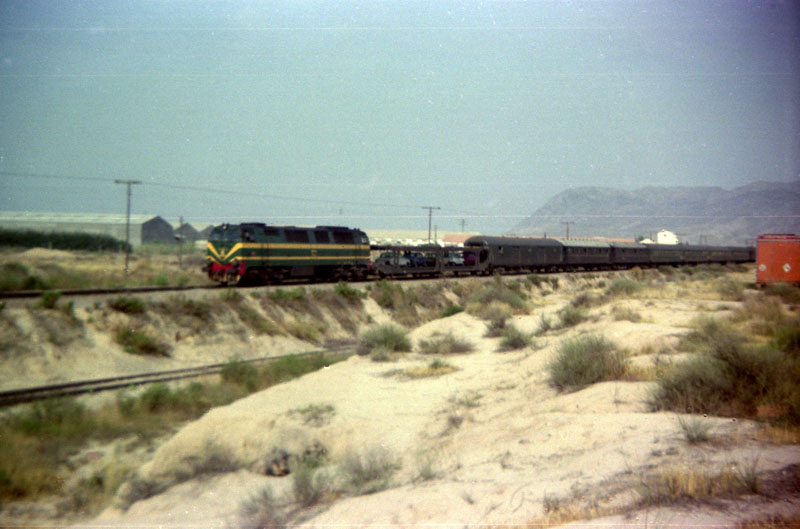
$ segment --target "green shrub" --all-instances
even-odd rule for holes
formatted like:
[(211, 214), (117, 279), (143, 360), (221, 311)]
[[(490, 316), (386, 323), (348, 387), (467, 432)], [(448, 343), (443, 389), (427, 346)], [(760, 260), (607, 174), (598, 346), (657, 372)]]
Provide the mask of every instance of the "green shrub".
[(177, 298), (172, 302), (179, 306), (180, 310), (187, 315), (204, 321), (209, 319), (211, 312), (211, 308), (210, 304), (204, 301), (191, 299), (192, 298)]
[(138, 329), (124, 328), (119, 328), (116, 333), (116, 342), (123, 346), (125, 351), (134, 354), (157, 356), (169, 356), (169, 348), (166, 344), (160, 343), (144, 331)]
[(371, 328), (362, 334), (359, 346), (359, 354), (367, 354), (371, 351), (378, 348), (393, 352), (407, 352), (411, 350), (411, 344), (404, 329), (392, 324), (386, 324)]
[(351, 286), (345, 282), (338, 282), (334, 288), (334, 292), (339, 296), (344, 299), (349, 303), (353, 304), (358, 302), (362, 297), (361, 293), (356, 289)]
[(440, 317), (445, 318), (459, 313), (464, 311), (464, 308), (459, 305), (452, 304), (448, 304), (442, 312)]
[(146, 306), (145, 302), (139, 298), (135, 297), (117, 297), (108, 302), (109, 307), (116, 311), (128, 314), (141, 314), (145, 312)]
[(395, 298), (399, 295), (402, 296), (402, 286), (384, 280), (380, 280), (375, 283), (370, 295), (376, 302), (380, 306), (385, 309), (394, 309), (397, 303)]
[(61, 292), (51, 291), (47, 291), (42, 294), (39, 302), (37, 303), (37, 307), (48, 309), (52, 309), (56, 307), (57, 303), (61, 296)]
[(495, 276), (494, 280), (490, 283), (486, 283), (478, 290), (473, 293), (469, 298), (469, 303), (475, 303), (486, 306), (495, 301), (503, 303), (517, 310), (524, 310), (527, 306), (525, 295), (521, 290), (518, 282), (512, 283), (508, 283), (504, 282), (501, 276)]
[(696, 444), (708, 441), (709, 439), (712, 424), (705, 419), (695, 416), (685, 417), (679, 416), (678, 421), (686, 440), (690, 444)]
[(348, 484), (355, 494), (370, 494), (388, 488), (392, 474), (400, 467), (397, 461), (385, 448), (375, 447), (360, 453), (350, 452), (345, 458), (342, 465)]
[(773, 341), (774, 347), (791, 355), (796, 358), (800, 358), (800, 326), (796, 325), (782, 325), (775, 329)]
[(561, 329), (562, 328), (572, 327), (581, 323), (587, 319), (586, 311), (582, 308), (569, 305), (566, 306), (558, 312)]
[(462, 339), (456, 337), (450, 332), (445, 335), (436, 335), (432, 336), (427, 340), (420, 340), (419, 345), (420, 350), (424, 354), (444, 355), (466, 353), (474, 350), (474, 345)]
[(548, 366), (551, 384), (560, 389), (578, 389), (599, 381), (619, 379), (627, 373), (627, 361), (623, 352), (617, 349), (615, 345), (603, 337), (590, 335), (563, 342), (558, 348), (556, 357)]
[(747, 416), (756, 415), (759, 406), (773, 406), (786, 419), (793, 422), (800, 420), (800, 391), (796, 382), (800, 377), (800, 361), (783, 351), (770, 347), (757, 347), (748, 345), (742, 336), (727, 326), (714, 320), (701, 320), (696, 331), (687, 336), (683, 343), (684, 348), (695, 351), (697, 356), (689, 361), (673, 366), (659, 376), (658, 385), (650, 399), (650, 408), (672, 410), (681, 412)]
[(764, 290), (767, 295), (779, 297), (783, 302), (793, 304), (800, 304), (800, 287), (799, 287), (785, 283), (775, 283), (766, 286)]
[(532, 335), (521, 331), (512, 324), (508, 324), (503, 329), (499, 346), (501, 351), (507, 351), (525, 348), (531, 345), (532, 341)]
[(320, 469), (315, 465), (300, 460), (291, 467), (293, 499), (303, 507), (310, 507), (320, 502), (324, 496), (332, 490), (332, 485), (330, 477), (324, 469)]
[(504, 318), (499, 318), (490, 320), (487, 326), (487, 330), (485, 334), (486, 337), (498, 337), (502, 335), (504, 328), (505, 330), (507, 320)]
[(236, 360), (233, 360), (226, 363), (220, 372), (221, 379), (227, 382), (241, 385), (249, 392), (255, 391), (257, 385), (258, 371), (251, 363), (244, 362)]
[(305, 289), (302, 287), (297, 287), (292, 289), (286, 290), (278, 288), (268, 293), (268, 298), (275, 302), (294, 301), (301, 301), (305, 300)]
[(743, 299), (744, 285), (729, 278), (720, 278), (715, 283), (715, 289), (722, 299), (732, 301), (740, 301)]
[(621, 278), (620, 279), (616, 279), (611, 282), (606, 289), (606, 295), (610, 297), (630, 296), (641, 290), (642, 286), (640, 282), (631, 279)]

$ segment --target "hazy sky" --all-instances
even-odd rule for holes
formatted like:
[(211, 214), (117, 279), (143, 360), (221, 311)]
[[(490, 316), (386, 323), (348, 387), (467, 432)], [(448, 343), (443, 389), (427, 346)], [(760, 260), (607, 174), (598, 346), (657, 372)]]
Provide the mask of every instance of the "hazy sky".
[(800, 4), (793, 1), (614, 0), (570, 1), (254, 1), (0, 0), (0, 210), (124, 212), (124, 188), (112, 179), (142, 180), (133, 190), (133, 212), (218, 221), (258, 220), (290, 224), (336, 223), (365, 228), (427, 228), (427, 213), (421, 206), (439, 206), (434, 223), (443, 231), (458, 229), (463, 218), (469, 231), (503, 232), (555, 194), (573, 186), (598, 185), (630, 189), (648, 185), (716, 185), (728, 188), (759, 180), (790, 181), (800, 176)]

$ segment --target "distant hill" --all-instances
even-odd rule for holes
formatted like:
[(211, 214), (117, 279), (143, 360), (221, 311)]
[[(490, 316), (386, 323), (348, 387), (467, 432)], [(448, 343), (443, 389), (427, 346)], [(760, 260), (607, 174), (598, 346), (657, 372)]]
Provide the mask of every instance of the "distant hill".
[(791, 183), (759, 182), (728, 190), (720, 187), (646, 187), (631, 191), (599, 187), (583, 187), (571, 189), (555, 196), (543, 206), (512, 228), (511, 234), (539, 236), (564, 236), (566, 232), (565, 222), (570, 222), (569, 228), (570, 236), (585, 237), (597, 236), (634, 238), (649, 235), (663, 229), (679, 234), (680, 240), (695, 244), (702, 242), (709, 244), (732, 244), (741, 245), (763, 233), (800, 233), (800, 180)]

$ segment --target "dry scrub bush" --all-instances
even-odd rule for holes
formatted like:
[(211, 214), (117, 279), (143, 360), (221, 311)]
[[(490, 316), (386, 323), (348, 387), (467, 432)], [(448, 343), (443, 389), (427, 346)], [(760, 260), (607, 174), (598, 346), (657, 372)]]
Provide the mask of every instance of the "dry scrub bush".
[(579, 389), (599, 381), (620, 379), (625, 376), (628, 370), (628, 364), (625, 353), (619, 350), (616, 345), (601, 336), (590, 335), (563, 342), (558, 348), (555, 359), (547, 366), (550, 373), (550, 383), (560, 390)]
[(396, 371), (392, 371), (387, 375), (397, 375), (402, 378), (413, 379), (435, 377), (450, 373), (459, 369), (457, 367), (449, 363), (439, 359), (434, 359), (425, 366), (411, 367)]
[(346, 480), (347, 485), (351, 492), (357, 495), (369, 494), (383, 490), (389, 487), (393, 473), (400, 468), (399, 460), (386, 449), (376, 445), (361, 452), (350, 451), (345, 457), (341, 464), (341, 468)]
[[(505, 282), (500, 275), (494, 277), (494, 280), (483, 284), (481, 288), (471, 293), (468, 299), (468, 307), (484, 307), (488, 306), (493, 302), (500, 302), (510, 307), (512, 311), (519, 312), (527, 312), (527, 295), (519, 281), (511, 281)], [(478, 316), (484, 319), (491, 319), (483, 316)]]
[(718, 320), (704, 319), (695, 324), (699, 327), (682, 341), (681, 348), (697, 353), (693, 358), (667, 368), (659, 377), (657, 386), (650, 398), (650, 407), (655, 410), (664, 409), (681, 412), (714, 414), (726, 416), (755, 416), (766, 407), (772, 409), (771, 415), (796, 424), (800, 421), (800, 359), (771, 346), (758, 347), (748, 344), (746, 338)]
[(461, 338), (456, 337), (451, 331), (443, 335), (435, 332), (428, 340), (422, 339), (419, 342), (419, 348), (421, 353), (435, 355), (444, 355), (466, 353), (471, 352), (475, 349), (473, 344)]
[(358, 348), (358, 354), (365, 355), (378, 349), (390, 352), (407, 352), (411, 351), (411, 343), (405, 330), (393, 324), (385, 324), (368, 329), (362, 334)]
[(512, 324), (506, 324), (501, 333), (501, 338), (499, 346), (499, 351), (508, 351), (521, 349), (529, 346), (532, 344), (533, 338), (531, 334), (520, 331), (517, 327)]

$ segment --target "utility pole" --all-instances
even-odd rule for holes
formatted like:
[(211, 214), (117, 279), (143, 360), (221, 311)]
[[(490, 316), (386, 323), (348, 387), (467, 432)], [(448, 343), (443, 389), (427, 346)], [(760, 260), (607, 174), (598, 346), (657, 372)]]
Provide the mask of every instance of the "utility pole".
[(465, 230), (465, 219), (461, 219), (460, 223), (461, 225), (461, 232), (463, 233)]
[(182, 246), (184, 235), (183, 216), (179, 216), (179, 233), (177, 238), (178, 246), (178, 252), (179, 268), (183, 269), (182, 268)]
[(130, 217), (131, 195), (131, 185), (141, 184), (141, 181), (129, 180), (117, 180), (113, 181), (117, 184), (126, 184), (126, 248), (125, 271), (126, 276), (129, 272), (130, 242)]
[(567, 225), (566, 226), (566, 239), (569, 239), (569, 228), (570, 224), (574, 224), (576, 222), (572, 221), (562, 221), (559, 223)]
[(428, 233), (428, 243), (432, 242), (431, 241), (431, 237), (432, 217), (432, 211), (435, 209), (440, 211), (441, 207), (425, 206), (420, 208), (424, 209), (428, 209), (429, 214)]

